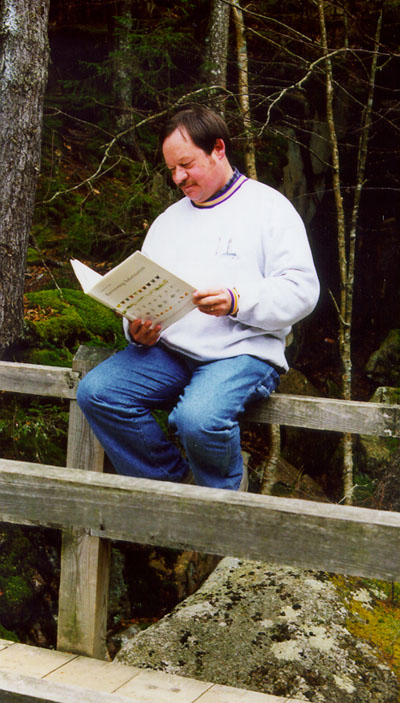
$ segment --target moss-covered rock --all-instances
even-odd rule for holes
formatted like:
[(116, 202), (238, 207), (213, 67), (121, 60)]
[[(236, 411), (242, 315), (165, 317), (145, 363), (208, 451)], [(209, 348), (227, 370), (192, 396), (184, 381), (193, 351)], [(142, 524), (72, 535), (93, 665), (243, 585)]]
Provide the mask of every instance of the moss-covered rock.
[(25, 325), (24, 348), (21, 355), (24, 362), (52, 365), (69, 365), (72, 361), (73, 355), (80, 344), (86, 343), (117, 348), (123, 348), (126, 344), (122, 329), (121, 319), (112, 311), (78, 290), (64, 288), (59, 291), (54, 289), (27, 293), (25, 297)]
[(369, 644), (375, 651), (380, 659), (392, 669), (400, 680), (400, 584), (391, 583), (373, 580), (341, 576), (335, 575), (332, 579), (338, 594), (346, 607), (347, 613), (346, 628), (358, 639)]
[[(386, 635), (380, 627), (380, 619), (387, 604), (378, 587), (356, 579), (334, 580), (327, 574), (256, 562), (225, 558), (201, 588), (156, 624), (137, 634), (123, 646), (115, 659), (125, 663), (285, 697), (318, 703), (399, 703), (400, 685), (396, 672), (399, 645), (396, 638), (397, 610), (391, 614), (391, 621), (382, 622)], [(368, 623), (373, 624), (377, 634), (372, 637), (368, 630)]]

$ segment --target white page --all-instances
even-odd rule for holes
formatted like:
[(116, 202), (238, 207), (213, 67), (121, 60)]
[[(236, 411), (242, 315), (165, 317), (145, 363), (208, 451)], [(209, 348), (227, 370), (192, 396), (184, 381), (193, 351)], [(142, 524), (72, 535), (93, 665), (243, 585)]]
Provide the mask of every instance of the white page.
[(94, 271), (89, 267), (83, 263), (76, 259), (71, 259), (70, 262), (74, 270), (76, 276), (81, 284), (82, 288), (85, 293), (89, 293), (92, 287), (102, 278), (101, 274)]
[(195, 288), (137, 251), (120, 264), (103, 276), (97, 274), (88, 267), (74, 259), (71, 263), (84, 291), (97, 300), (131, 320), (139, 318), (152, 320), (154, 324), (160, 324), (164, 330), (196, 307), (192, 301), (192, 294)]

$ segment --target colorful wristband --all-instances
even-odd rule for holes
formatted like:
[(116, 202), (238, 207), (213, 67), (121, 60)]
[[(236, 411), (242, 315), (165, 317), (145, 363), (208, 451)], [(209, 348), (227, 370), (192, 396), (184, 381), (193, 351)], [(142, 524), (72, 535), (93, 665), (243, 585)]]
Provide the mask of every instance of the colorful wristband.
[(238, 311), (238, 307), (239, 307), (238, 303), (239, 295), (236, 289), (234, 288), (232, 289), (227, 289), (229, 292), (231, 299), (231, 308), (228, 314), (229, 315), (235, 315)]

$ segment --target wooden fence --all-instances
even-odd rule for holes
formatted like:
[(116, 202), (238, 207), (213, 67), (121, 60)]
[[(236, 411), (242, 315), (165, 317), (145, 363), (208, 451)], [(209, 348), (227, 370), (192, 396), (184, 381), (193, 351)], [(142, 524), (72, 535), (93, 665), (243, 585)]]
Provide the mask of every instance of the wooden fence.
[[(122, 540), (245, 558), (394, 581), (400, 580), (400, 514), (396, 513), (293, 499), (265, 496), (103, 474), (103, 452), (76, 403), (76, 388), (81, 376), (111, 352), (81, 347), (71, 369), (5, 362), (0, 362), (0, 391), (66, 398), (70, 400), (70, 409), (66, 468), (0, 459), (0, 521), (12, 523), (44, 526), (63, 530), (57, 649), (104, 659), (110, 558), (110, 540)], [(393, 437), (400, 437), (400, 406), (276, 394), (249, 409), (244, 419), (260, 423), (288, 425), (307, 428)]]

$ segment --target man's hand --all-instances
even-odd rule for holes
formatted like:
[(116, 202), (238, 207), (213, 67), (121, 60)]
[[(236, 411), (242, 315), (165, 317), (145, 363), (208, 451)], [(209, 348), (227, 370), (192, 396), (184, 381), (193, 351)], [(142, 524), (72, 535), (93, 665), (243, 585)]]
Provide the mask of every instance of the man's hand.
[(218, 317), (222, 316), (226, 316), (230, 314), (232, 307), (232, 299), (228, 289), (205, 289), (195, 291), (193, 295), (193, 302), (201, 312)]
[(136, 343), (148, 346), (152, 346), (157, 343), (161, 330), (161, 326), (159, 325), (152, 326), (152, 320), (147, 320), (137, 319), (129, 323), (129, 332), (132, 338)]

